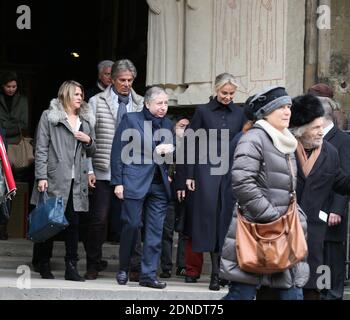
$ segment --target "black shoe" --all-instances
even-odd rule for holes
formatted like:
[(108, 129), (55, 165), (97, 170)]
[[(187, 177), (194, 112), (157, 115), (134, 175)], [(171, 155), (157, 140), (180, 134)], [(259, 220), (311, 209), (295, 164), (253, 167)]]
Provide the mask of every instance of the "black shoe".
[(119, 271), (116, 276), (116, 279), (119, 285), (126, 285), (126, 284), (128, 281), (128, 273), (125, 271)]
[(140, 272), (136, 271), (130, 271), (129, 274), (129, 281), (132, 282), (139, 282), (140, 276)]
[(199, 276), (187, 276), (186, 274), (185, 279), (185, 283), (197, 283), (197, 280), (201, 277)]
[(224, 279), (220, 279), (219, 282), (220, 286), (223, 287), (224, 287), (229, 284), (229, 281)]
[(158, 277), (163, 278), (170, 278), (171, 276), (171, 272), (169, 271), (164, 271), (158, 275), (160, 276)]
[(49, 263), (48, 262), (46, 263), (41, 263), (39, 267), (39, 272), (41, 276), (42, 279), (53, 279), (55, 278), (51, 271), (51, 268)]
[(98, 271), (93, 270), (89, 270), (85, 273), (84, 278), (87, 280), (96, 280), (98, 276)]
[(108, 261), (104, 260), (101, 260), (96, 269), (97, 272), (100, 272), (106, 270), (108, 266)]
[(186, 276), (186, 268), (182, 267), (178, 267), (176, 271), (176, 276)]
[(218, 274), (212, 274), (211, 277), (209, 288), (209, 290), (215, 291), (219, 291), (220, 289), (219, 277)]
[(77, 268), (76, 262), (70, 261), (66, 262), (65, 280), (76, 281), (80, 282), (84, 282), (85, 280), (83, 277), (79, 275)]
[(160, 282), (159, 280), (155, 279), (148, 279), (146, 280), (140, 280), (139, 285), (141, 286), (153, 288), (158, 289), (164, 289), (166, 287), (166, 283), (164, 282)]

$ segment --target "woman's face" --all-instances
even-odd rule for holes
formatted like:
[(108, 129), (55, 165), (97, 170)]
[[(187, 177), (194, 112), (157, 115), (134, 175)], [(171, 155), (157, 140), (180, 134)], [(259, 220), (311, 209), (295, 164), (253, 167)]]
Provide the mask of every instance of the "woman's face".
[(237, 87), (231, 84), (227, 84), (223, 86), (217, 91), (217, 98), (218, 102), (223, 103), (221, 104), (227, 105), (232, 101)]
[(17, 82), (14, 80), (9, 82), (4, 85), (3, 84), (3, 89), (4, 93), (8, 96), (12, 96), (16, 93), (17, 89)]
[(289, 105), (283, 105), (266, 116), (265, 119), (268, 122), (279, 131), (283, 131), (285, 129), (289, 127), (289, 125), (291, 114), (291, 106)]
[(73, 97), (71, 99), (70, 107), (74, 110), (75, 110), (79, 109), (81, 105), (83, 100), (83, 96), (82, 91), (80, 87), (75, 87), (75, 91)]

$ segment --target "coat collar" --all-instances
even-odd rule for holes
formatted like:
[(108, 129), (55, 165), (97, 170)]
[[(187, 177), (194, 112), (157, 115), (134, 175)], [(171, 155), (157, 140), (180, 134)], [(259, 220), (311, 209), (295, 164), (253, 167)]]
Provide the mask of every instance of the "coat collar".
[[(58, 99), (52, 99), (50, 103), (50, 105), (48, 115), (48, 119), (53, 125), (57, 125), (60, 122), (64, 122), (66, 119), (66, 114), (62, 104), (60, 103)], [(79, 110), (79, 117), (84, 120), (88, 122), (92, 129), (95, 125), (95, 117), (91, 109), (87, 103), (83, 102)]]
[(217, 101), (217, 97), (214, 97), (214, 98), (210, 100), (209, 105), (210, 109), (211, 107), (212, 111), (214, 111), (218, 109), (224, 109), (224, 108), (231, 112), (235, 111), (235, 106), (233, 102), (229, 102), (231, 103), (227, 106), (225, 106)]
[(336, 125), (334, 125), (334, 126), (324, 137), (325, 140), (330, 141), (336, 134), (339, 129), (338, 129)]

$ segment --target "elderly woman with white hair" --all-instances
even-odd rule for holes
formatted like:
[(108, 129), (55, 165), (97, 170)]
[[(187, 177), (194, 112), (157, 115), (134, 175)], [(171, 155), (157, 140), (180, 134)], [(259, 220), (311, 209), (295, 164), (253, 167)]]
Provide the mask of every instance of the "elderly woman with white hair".
[(329, 128), (329, 110), (325, 118), (325, 110), (319, 98), (311, 94), (307, 94), (293, 99), (291, 122), (291, 130), (298, 141), (297, 155), (298, 175), (297, 195), (298, 203), (307, 215), (308, 229), (308, 261), (310, 268), (310, 278), (304, 288), (304, 298), (308, 300), (320, 299), (320, 291), (326, 287), (320, 287), (317, 280), (320, 275), (318, 268), (323, 266), (327, 263), (324, 259), (324, 244), (327, 228), (327, 224), (333, 227), (339, 223), (339, 215), (335, 214), (338, 210), (330, 197), (336, 192), (344, 195), (350, 193), (350, 176), (346, 176), (341, 170), (341, 164), (337, 150), (324, 138), (325, 126)]

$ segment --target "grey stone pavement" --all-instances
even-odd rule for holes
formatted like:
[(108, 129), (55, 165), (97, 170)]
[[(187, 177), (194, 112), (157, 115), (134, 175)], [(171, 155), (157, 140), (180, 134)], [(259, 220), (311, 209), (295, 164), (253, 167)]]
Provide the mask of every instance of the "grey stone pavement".
[[(115, 279), (115, 274), (118, 267), (118, 245), (108, 243), (103, 246), (104, 259), (110, 263), (105, 271), (100, 273), (100, 277), (96, 280), (82, 282), (64, 281), (64, 242), (55, 242), (53, 257), (51, 261), (52, 271), (56, 278), (52, 280), (41, 279), (40, 275), (31, 270), (32, 241), (23, 239), (11, 239), (7, 241), (0, 241), (0, 300), (190, 300), (220, 300), (227, 292), (227, 287), (217, 291), (210, 291), (208, 288), (210, 276), (210, 256), (205, 254), (203, 273), (197, 284), (190, 284), (184, 283), (184, 277), (173, 276), (169, 279), (164, 279), (167, 283), (167, 287), (162, 290), (142, 287), (133, 281), (124, 286), (118, 285)], [(85, 257), (83, 246), (79, 243), (79, 254), (81, 258), (78, 265), (80, 273), (83, 275), (85, 271)], [(350, 286), (346, 286), (344, 298), (350, 301)], [(174, 257), (175, 262), (176, 247), (175, 246)]]

